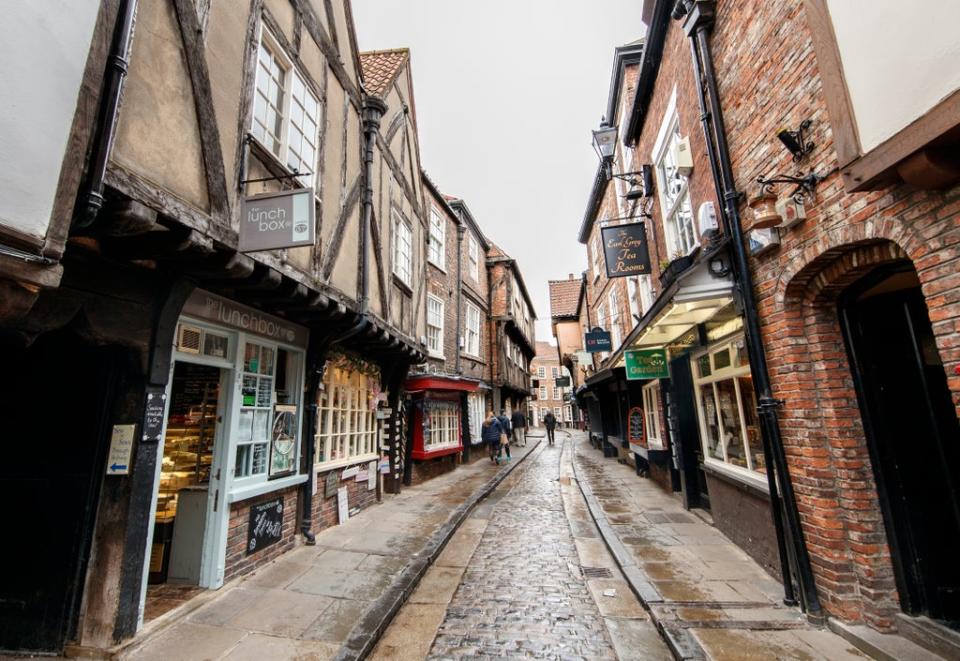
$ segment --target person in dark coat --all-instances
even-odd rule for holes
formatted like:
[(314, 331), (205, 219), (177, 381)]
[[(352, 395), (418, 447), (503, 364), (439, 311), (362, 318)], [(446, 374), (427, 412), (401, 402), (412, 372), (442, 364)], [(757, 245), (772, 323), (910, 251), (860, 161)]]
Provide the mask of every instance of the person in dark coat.
[(513, 439), (514, 443), (521, 447), (525, 446), (525, 436), (526, 418), (522, 412), (518, 409), (513, 412), (511, 419), (513, 434)]
[(506, 414), (506, 409), (501, 409), (498, 419), (500, 422), (503, 433), (501, 440), (502, 449), (506, 452), (507, 462), (511, 461), (510, 448), (510, 442), (512, 431), (512, 427), (510, 419)]
[(487, 415), (482, 425), (481, 432), (481, 440), (488, 443), (491, 462), (498, 464), (501, 452), (501, 440), (504, 433), (498, 417), (493, 414), (493, 409), (487, 411)]
[(555, 429), (557, 422), (556, 418), (552, 411), (548, 411), (544, 417), (544, 423), (546, 430), (549, 445), (553, 446), (555, 441), (554, 437)]

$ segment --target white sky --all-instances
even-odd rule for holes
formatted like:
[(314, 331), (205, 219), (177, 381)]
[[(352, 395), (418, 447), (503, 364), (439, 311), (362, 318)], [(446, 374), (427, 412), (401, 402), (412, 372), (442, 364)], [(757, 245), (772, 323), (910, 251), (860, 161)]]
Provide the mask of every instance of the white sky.
[(598, 126), (605, 109), (615, 47), (635, 40), (643, 35), (639, 0), (352, 0), (360, 50), (410, 47), (422, 165), (443, 192), (464, 198), (486, 235), (517, 260), (538, 315), (537, 339), (551, 341), (547, 279), (562, 279), (586, 269), (586, 251), (576, 238), (598, 162), (591, 145), (591, 130)]

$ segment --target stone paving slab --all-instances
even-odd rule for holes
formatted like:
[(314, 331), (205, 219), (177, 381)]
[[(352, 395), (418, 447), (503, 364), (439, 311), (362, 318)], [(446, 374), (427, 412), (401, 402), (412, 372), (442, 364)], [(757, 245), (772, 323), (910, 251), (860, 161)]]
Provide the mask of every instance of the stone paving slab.
[[(122, 659), (312, 659), (355, 658), (368, 653), (382, 630), (423, 577), (427, 579), (425, 594), (443, 591), (452, 594), (463, 570), (452, 563), (431, 574), (428, 569), (434, 560), (455, 561), (458, 549), (452, 545), (444, 557), (440, 552), (477, 504), (508, 476), (538, 444), (534, 441), (513, 450), (514, 461), (499, 467), (483, 459), (411, 488), (363, 511), (341, 525), (318, 533), (315, 546), (299, 546), (252, 574), (223, 586), (216, 595), (205, 594), (204, 604), (168, 620), (115, 654)], [(470, 523), (465, 534), (479, 540), (483, 530), (480, 524)], [(468, 560), (473, 548), (461, 552)]]
[(588, 443), (585, 434), (574, 433), (576, 479), (604, 541), (637, 595), (649, 609), (655, 624), (669, 641), (675, 658), (728, 660), (755, 659), (869, 659), (840, 636), (809, 623), (799, 610), (782, 606), (782, 586), (745, 553), (709, 523), (684, 511), (681, 503), (649, 480), (637, 477), (631, 468), (602, 458)]

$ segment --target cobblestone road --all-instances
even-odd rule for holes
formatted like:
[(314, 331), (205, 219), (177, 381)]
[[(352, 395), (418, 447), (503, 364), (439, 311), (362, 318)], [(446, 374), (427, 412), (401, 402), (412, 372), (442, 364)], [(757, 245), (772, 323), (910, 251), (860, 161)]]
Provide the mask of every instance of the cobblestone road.
[(580, 572), (577, 550), (564, 508), (559, 479), (562, 444), (558, 435), (558, 445), (544, 448), (528, 459), (529, 463), (511, 491), (501, 499), (492, 513), (489, 523), (452, 599), (430, 651), (429, 658), (443, 659), (467, 656), (522, 656), (557, 659), (616, 659), (604, 622)]

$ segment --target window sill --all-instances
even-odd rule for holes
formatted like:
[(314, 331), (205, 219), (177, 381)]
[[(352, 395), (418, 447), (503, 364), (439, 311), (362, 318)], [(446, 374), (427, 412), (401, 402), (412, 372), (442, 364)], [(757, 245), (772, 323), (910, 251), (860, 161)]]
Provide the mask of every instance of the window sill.
[(327, 472), (334, 470), (368, 462), (374, 460), (380, 459), (376, 453), (370, 453), (370, 454), (339, 460), (326, 462), (321, 464), (315, 464), (314, 469), (318, 474)]
[(442, 353), (437, 353), (432, 351), (428, 351), (428, 358), (433, 359), (441, 360), (445, 360), (445, 355)]
[(265, 481), (233, 489), (229, 495), (228, 499), (228, 503), (233, 503), (238, 502), (264, 494), (284, 489), (304, 483), (309, 479), (309, 475), (294, 475), (274, 480)]
[(397, 286), (408, 295), (412, 295), (413, 291), (410, 285), (403, 280), (395, 271), (392, 275), (394, 283)]
[(436, 458), (456, 453), (461, 451), (463, 447), (462, 443), (458, 443), (451, 445), (446, 445), (434, 448), (423, 450), (414, 450), (411, 454), (412, 458), (416, 460), (424, 460)]
[(769, 497), (769, 490), (765, 476), (758, 473), (753, 475), (745, 469), (732, 467), (708, 458), (703, 465), (705, 472), (725, 481), (733, 483), (738, 486), (763, 497)]
[[(261, 142), (259, 138), (250, 131), (248, 131), (249, 141), (253, 154), (264, 166), (269, 171), (275, 176), (294, 175), (292, 169), (288, 166), (275, 154)], [(310, 177), (315, 179), (316, 173), (305, 173), (300, 175), (290, 177), (287, 181), (294, 183), (295, 186), (302, 188), (309, 187), (298, 177)]]
[(439, 264), (438, 264), (431, 259), (428, 258), (427, 262), (431, 266), (435, 268), (441, 272), (447, 275), (447, 271), (445, 267)]

